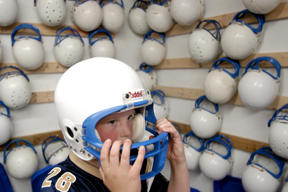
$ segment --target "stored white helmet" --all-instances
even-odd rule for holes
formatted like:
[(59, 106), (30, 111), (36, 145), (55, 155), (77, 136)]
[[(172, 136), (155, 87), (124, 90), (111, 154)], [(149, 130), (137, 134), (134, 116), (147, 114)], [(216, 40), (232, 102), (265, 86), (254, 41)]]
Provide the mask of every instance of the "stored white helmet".
[[(11, 36), (13, 55), (18, 65), (27, 70), (33, 70), (37, 69), (41, 67), (44, 61), (45, 53), (41, 35), (39, 29), (34, 26), (30, 24), (21, 24), (19, 25), (12, 31)], [(29, 29), (36, 33), (37, 35), (38, 36), (32, 35), (19, 35), (15, 37), (18, 31), (24, 29)]]
[(123, 0), (120, 1), (120, 3), (115, 0), (108, 0), (107, 2), (103, 2), (103, 0), (101, 0), (100, 3), (101, 7), (102, 5), (103, 13), (103, 17), (102, 26), (109, 31), (115, 33), (117, 33), (123, 28), (125, 19), (124, 9), (124, 5)]
[(18, 10), (17, 0), (0, 0), (0, 26), (3, 27), (11, 25), (16, 22)]
[(129, 11), (128, 17), (128, 21), (129, 25), (133, 32), (134, 32), (139, 35), (143, 35), (147, 33), (150, 29), (150, 28), (147, 23), (146, 18), (146, 11), (149, 2), (141, 0), (136, 0), (133, 5), (131, 9)]
[[(38, 163), (38, 158), (37, 153), (35, 149), (32, 144), (28, 141), (23, 139), (15, 139), (7, 144), (3, 152), (3, 161), (7, 168), (9, 175), (17, 179), (27, 179), (29, 178), (37, 171), (39, 162)], [(13, 146), (16, 142), (17, 146)], [(20, 142), (22, 143), (24, 144), (20, 144)]]
[(191, 25), (199, 19), (203, 17), (205, 9), (205, 4), (204, 0), (171, 0), (170, 9), (172, 18), (174, 19), (177, 24), (184, 26), (189, 26)]
[(190, 171), (194, 171), (198, 169), (199, 167), (199, 161), (201, 154), (204, 149), (204, 140), (198, 137), (191, 131), (190, 131), (183, 136), (184, 150), (185, 155), (188, 169)]
[(11, 109), (19, 109), (24, 107), (29, 104), (30, 101), (32, 96), (31, 85), (30, 85), (28, 76), (20, 69), (14, 66), (5, 66), (1, 68), (0, 67), (0, 72), (10, 68), (14, 71), (8, 71), (0, 74), (0, 97), (5, 104)]
[[(252, 13), (247, 10), (244, 10), (237, 13), (234, 17), (229, 25), (225, 29), (221, 37), (221, 44), (223, 51), (225, 55), (233, 59), (240, 60), (244, 59), (250, 55), (255, 52), (259, 45), (260, 45), (263, 28), (265, 21), (265, 15), (259, 15)], [(257, 19), (258, 28), (256, 28), (247, 23), (242, 20), (243, 17), (250, 14)]]
[[(272, 104), (279, 92), (280, 86), (280, 74), (281, 66), (277, 60), (271, 57), (259, 57), (252, 60), (248, 63), (242, 76), (239, 82), (238, 89), (238, 93), (242, 102), (246, 106), (254, 108), (263, 109), (267, 107)], [(272, 64), (276, 68), (277, 75), (273, 75), (259, 65), (264, 62), (267, 62)]]
[[(96, 157), (100, 162), (100, 151), (103, 144), (96, 131), (95, 127), (99, 120), (113, 113), (125, 111), (133, 109), (140, 112), (138, 115), (145, 115), (145, 107), (152, 104), (152, 99), (149, 90), (145, 90), (137, 74), (134, 69), (122, 62), (108, 57), (95, 57), (90, 59), (84, 60), (72, 66), (63, 74), (58, 82), (55, 92), (55, 102), (60, 128), (66, 142), (72, 149), (73, 153), (83, 160), (90, 160)], [(168, 133), (161, 133), (159, 136), (155, 131), (145, 128), (156, 137), (148, 141), (133, 143), (131, 148), (136, 149), (143, 145), (155, 145), (154, 150), (145, 153), (145, 158), (154, 157), (152, 169), (149, 173), (140, 176), (142, 179), (146, 179), (159, 173), (164, 166), (168, 145)], [(133, 138), (138, 133), (143, 133), (143, 126), (133, 126)], [(131, 156), (130, 162), (135, 162), (136, 156)], [(146, 122), (140, 123), (142, 125)]]
[(160, 1), (155, 0), (151, 0), (151, 4), (148, 7), (146, 11), (146, 17), (148, 25), (152, 30), (159, 32), (166, 32), (173, 26), (174, 22), (172, 17), (170, 14), (168, 3), (168, 0), (158, 0)]
[[(196, 27), (192, 32), (189, 37), (189, 51), (191, 55), (192, 59), (200, 63), (207, 63), (215, 59), (222, 51), (220, 43), (221, 33), (220, 35), (221, 25), (215, 20), (201, 20)], [(207, 28), (208, 24), (212, 24), (214, 28)]]
[(14, 129), (14, 125), (13, 125), (10, 114), (10, 110), (8, 106), (7, 106), (1, 101), (0, 100), (0, 105), (6, 109), (6, 112), (2, 111), (4, 112), (0, 111), (0, 144), (1, 145), (2, 145), (8, 141), (11, 137), (13, 133)]
[(76, 29), (69, 27), (65, 27), (56, 31), (56, 36), (54, 46), (54, 55), (56, 59), (57, 62), (66, 67), (69, 67), (82, 60), (84, 56), (84, 42), (80, 34)]
[[(234, 95), (236, 91), (237, 87), (237, 77), (239, 76), (240, 66), (238, 62), (225, 57), (218, 59), (212, 64), (212, 66), (209, 71), (204, 83), (204, 92), (207, 98), (214, 103), (221, 104), (227, 103)], [(224, 63), (229, 64), (233, 66), (234, 73), (233, 73), (227, 69), (221, 67), (220, 65)]]
[(70, 152), (70, 148), (62, 138), (55, 136), (49, 136), (51, 137), (47, 137), (42, 143), (42, 154), (44, 159), (47, 164), (54, 165), (59, 163), (65, 160)]
[[(96, 29), (96, 30), (89, 34), (88, 41), (89, 39), (90, 51), (91, 57), (108, 57), (115, 58), (116, 54), (116, 49), (112, 36), (110, 32), (104, 29)], [(104, 33), (104, 37), (103, 35)]]
[(54, 27), (62, 24), (65, 18), (66, 14), (66, 3), (65, 5), (66, 0), (34, 0), (34, 5), (38, 6), (37, 7), (37, 12), (42, 22), (46, 25), (50, 27)]
[[(150, 65), (154, 66), (159, 64), (163, 61), (166, 56), (166, 52), (165, 35), (164, 33), (159, 33), (152, 30), (145, 34), (143, 42), (141, 46), (141, 50), (140, 52), (143, 62), (144, 62)], [(154, 37), (151, 36), (154, 34), (159, 35), (161, 39)]]
[(257, 14), (266, 14), (272, 11), (280, 4), (282, 0), (242, 0), (243, 3), (246, 8), (250, 11)]
[(76, 26), (80, 28), (82, 30), (87, 32), (92, 31), (99, 27), (101, 24), (103, 17), (103, 12), (101, 7), (97, 1), (95, 0), (85, 0), (81, 1), (79, 0), (75, 0), (74, 8), (72, 16), (72, 19)]
[(269, 132), (269, 143), (273, 152), (277, 155), (283, 158), (288, 159), (288, 113), (287, 108), (288, 110), (288, 104), (286, 104), (279, 109), (275, 111), (268, 123), (268, 127), (270, 127)]
[(168, 114), (168, 104), (165, 99), (165, 93), (161, 90), (157, 89), (152, 91), (151, 94), (153, 100), (153, 104), (154, 114), (157, 120), (159, 120), (157, 119), (167, 118)]
[(199, 162), (200, 168), (204, 175), (208, 177), (213, 180), (220, 180), (222, 179), (230, 173), (232, 166), (233, 163), (231, 155), (232, 145), (231, 141), (226, 137), (222, 135), (218, 135), (213, 137), (206, 141), (205, 145), (205, 149), (203, 153), (201, 154)]
[(211, 137), (215, 135), (221, 129), (222, 123), (223, 118), (219, 111), (219, 105), (212, 102), (208, 100), (206, 96), (200, 96), (195, 102), (195, 106), (191, 114), (190, 119), (190, 127), (191, 129), (198, 137), (206, 139)]
[(155, 71), (154, 71), (152, 66), (145, 64), (147, 63), (142, 63), (136, 71), (138, 75), (141, 80), (142, 83), (145, 88), (150, 90), (156, 87), (157, 81), (157, 75)]
[(280, 185), (280, 178), (283, 172), (283, 168), (285, 164), (285, 160), (275, 155), (272, 151), (270, 147), (264, 147), (259, 149), (252, 153), (247, 163), (247, 166), (242, 175), (242, 183), (245, 190), (249, 192), (259, 191), (264, 192), (276, 192)]

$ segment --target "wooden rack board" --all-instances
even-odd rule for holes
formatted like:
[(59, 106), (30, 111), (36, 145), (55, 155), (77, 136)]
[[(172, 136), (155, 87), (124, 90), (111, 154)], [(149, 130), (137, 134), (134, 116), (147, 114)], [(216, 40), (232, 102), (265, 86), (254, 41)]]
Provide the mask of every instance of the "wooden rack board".
[(45, 91), (41, 92), (34, 92), (32, 93), (32, 97), (30, 101), (30, 104), (34, 104), (47, 103), (54, 102), (54, 91)]
[[(158, 70), (167, 69), (187, 69), (206, 68), (210, 68), (214, 61), (206, 64), (201, 64), (195, 61), (190, 58), (173, 58), (169, 59), (165, 59), (161, 64), (155, 66), (154, 69)], [(288, 52), (277, 52), (273, 53), (258, 53), (250, 56), (245, 59), (240, 61), (241, 68), (242, 66), (244, 69), (249, 62), (250, 61), (255, 58), (264, 56), (271, 57), (275, 58), (280, 63), (282, 68), (287, 68), (288, 66)], [(261, 67), (272, 67), (272, 64), (266, 64), (268, 65), (264, 65)], [(232, 65), (228, 65), (224, 64), (220, 66), (227, 67), (232, 67)]]
[(6, 63), (0, 64), (0, 67), (8, 66), (13, 65), (11, 66), (15, 66), (24, 71), (25, 74), (41, 74), (58, 73), (62, 73), (66, 71), (67, 69), (67, 68), (58, 63), (54, 62), (48, 62), (50, 63), (44, 62), (41, 67), (35, 70), (26, 70), (19, 66), (18, 64), (14, 63)]
[[(190, 58), (172, 58), (170, 59), (166, 59), (160, 64), (154, 67), (155, 70), (172, 69), (190, 69), (205, 68), (209, 68), (212, 64), (212, 62), (207, 64), (201, 64), (194, 61)], [(0, 67), (8, 66), (12, 65), (17, 67), (24, 71), (25, 74), (42, 74), (57, 73), (61, 73), (66, 72), (67, 68), (56, 62), (45, 62), (39, 69), (33, 70), (26, 70), (19, 66), (18, 64), (14, 63), (6, 63), (0, 64)], [(267, 56), (272, 57), (279, 61), (280, 65), (281, 63), (282, 68), (287, 68), (288, 66), (288, 52), (277, 52), (273, 53), (263, 53), (255, 54), (241, 61), (240, 62), (241, 67), (245, 67), (248, 63), (251, 60), (255, 58), (263, 56)], [(272, 65), (271, 64), (267, 64), (262, 66), (263, 67), (272, 67)], [(228, 68), (232, 66), (230, 65), (223, 64), (222, 66)]]
[[(43, 133), (36, 134), (30, 135), (19, 137), (15, 137), (10, 139), (10, 141), (15, 139), (24, 139), (30, 142), (33, 146), (41, 144), (47, 137), (52, 136), (58, 136), (62, 138), (63, 138), (62, 132), (59, 130), (60, 131), (55, 131)], [(5, 147), (5, 145), (1, 145), (3, 146), (0, 146), (0, 151), (3, 151)], [(9, 142), (9, 141), (7, 142), (8, 144)]]
[[(204, 95), (204, 91), (200, 89), (186, 88), (174, 87), (158, 86), (153, 89), (161, 89), (168, 97), (172, 97), (184, 99), (195, 100), (201, 96)], [(30, 104), (48, 103), (54, 101), (54, 91), (45, 91), (41, 92), (33, 92)], [(284, 105), (288, 103), (288, 97), (284, 96), (277, 96), (277, 97), (274, 102), (266, 109), (274, 110), (278, 109)], [(231, 104), (239, 106), (244, 106), (240, 99), (240, 97), (236, 94), (228, 104)]]
[[(178, 98), (185, 99), (195, 100), (201, 96), (204, 95), (204, 91), (200, 89), (185, 88), (173, 87), (158, 86), (153, 89), (160, 89), (169, 97), (174, 97)], [(267, 109), (274, 110), (278, 109), (284, 105), (288, 103), (288, 97), (284, 96), (277, 96), (277, 97), (275, 100)], [(236, 94), (228, 104), (231, 104), (240, 106), (244, 106), (240, 99), (240, 97)]]
[[(39, 29), (41, 36), (56, 36), (56, 30), (61, 27), (71, 27), (77, 29), (81, 36), (84, 37), (88, 37), (88, 33), (81, 30), (76, 26), (72, 25), (71, 25), (52, 27), (47, 26), (41, 23), (29, 23), (31, 24), (37, 28)], [(5, 27), (0, 27), (0, 34), (9, 34), (9, 36), (12, 32), (18, 25), (19, 25), (24, 23), (15, 22), (15, 23), (9, 26)]]
[[(255, 151), (255, 150), (265, 146), (267, 146), (270, 144), (263, 142), (254, 140), (228, 134), (221, 132), (218, 133), (228, 137), (231, 141), (233, 145), (234, 148), (244, 151), (250, 152), (250, 153)], [(178, 125), (181, 129), (182, 134), (184, 134), (190, 131), (191, 131), (190, 125), (185, 124), (173, 121), (172, 122)]]
[[(284, 19), (288, 18), (288, 3), (286, 2), (282, 2), (278, 7), (268, 14), (265, 15), (266, 22), (269, 21), (273, 21), (277, 20)], [(196, 22), (191, 26), (184, 27), (177, 24), (174, 25), (166, 34), (167, 38), (169, 36), (173, 36), (187, 34), (192, 32), (195, 27), (198, 23), (199, 22)], [(221, 24), (223, 28), (227, 26), (230, 23), (234, 16), (237, 12), (232, 12), (234, 13), (225, 14), (213, 17), (206, 18), (202, 18), (201, 20), (208, 19), (213, 19), (217, 21)], [(256, 19), (253, 17), (252, 16), (250, 17), (247, 16), (247, 20), (245, 17), (245, 22), (249, 23), (250, 24), (256, 23)]]
[[(238, 149), (243, 151), (252, 152), (264, 146), (268, 146), (268, 144), (263, 142), (249, 139), (220, 132), (221, 133), (218, 133), (226, 136), (230, 139), (232, 143), (234, 148)], [(60, 130), (59, 131), (55, 131), (37, 134), (30, 135), (19, 137), (11, 138), (11, 140), (18, 139), (23, 139), (27, 140), (33, 144), (33, 146), (35, 146), (41, 144), (44, 140), (45, 139), (50, 136), (56, 136), (56, 135), (62, 138), (63, 138), (63, 136)], [(191, 131), (190, 126), (182, 123), (177, 122), (173, 122), (180, 126), (182, 134), (183, 133), (184, 134), (190, 131)], [(5, 145), (1, 145), (3, 146), (0, 146), (0, 151), (4, 150)]]

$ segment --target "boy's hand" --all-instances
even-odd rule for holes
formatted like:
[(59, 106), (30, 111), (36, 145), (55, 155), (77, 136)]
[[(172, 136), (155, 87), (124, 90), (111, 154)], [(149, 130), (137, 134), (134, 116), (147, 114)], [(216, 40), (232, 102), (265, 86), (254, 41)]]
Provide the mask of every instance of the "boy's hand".
[[(101, 165), (100, 172), (104, 183), (109, 190), (113, 192), (136, 192), (141, 191), (141, 187), (140, 172), (144, 158), (145, 154), (145, 149), (142, 145), (139, 149), (138, 155), (136, 160), (133, 165), (130, 165), (130, 150), (132, 142), (128, 139), (123, 142), (118, 140), (113, 143), (113, 146), (110, 138), (104, 142), (102, 149), (100, 157), (101, 161)], [(120, 148), (123, 143), (122, 153), (120, 156)]]
[(176, 129), (172, 124), (172, 123), (167, 120), (166, 118), (162, 118), (162, 119), (157, 120), (156, 125), (157, 130), (158, 128), (159, 134), (163, 132), (164, 131), (168, 133), (169, 133), (169, 143), (168, 147), (167, 158), (171, 161), (177, 163), (182, 163), (186, 162), (184, 151), (184, 145), (182, 141), (181, 137)]

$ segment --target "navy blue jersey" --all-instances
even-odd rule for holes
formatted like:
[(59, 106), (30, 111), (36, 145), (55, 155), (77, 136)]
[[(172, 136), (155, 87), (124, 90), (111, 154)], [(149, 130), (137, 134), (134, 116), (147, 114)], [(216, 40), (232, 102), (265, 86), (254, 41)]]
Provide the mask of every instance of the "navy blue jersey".
[[(104, 184), (102, 180), (84, 171), (75, 165), (68, 157), (66, 160), (60, 163), (56, 166), (52, 168), (50, 172), (46, 173), (47, 175), (42, 183), (41, 190), (43, 192), (68, 192), (66, 191), (73, 192), (109, 192), (109, 190)], [(150, 192), (158, 192), (167, 191), (168, 185), (168, 181), (161, 174), (155, 175), (155, 177), (151, 187)], [(141, 182), (143, 192), (147, 192), (147, 185), (145, 180)]]

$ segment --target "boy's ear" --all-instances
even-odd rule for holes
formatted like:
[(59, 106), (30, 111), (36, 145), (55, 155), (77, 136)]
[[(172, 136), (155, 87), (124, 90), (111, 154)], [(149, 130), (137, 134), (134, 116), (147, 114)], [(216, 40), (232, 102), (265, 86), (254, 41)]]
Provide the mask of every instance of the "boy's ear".
[(139, 113), (135, 115), (133, 122), (133, 131), (132, 140), (138, 142), (136, 141), (140, 141), (143, 137), (145, 132), (145, 120), (142, 114)]

